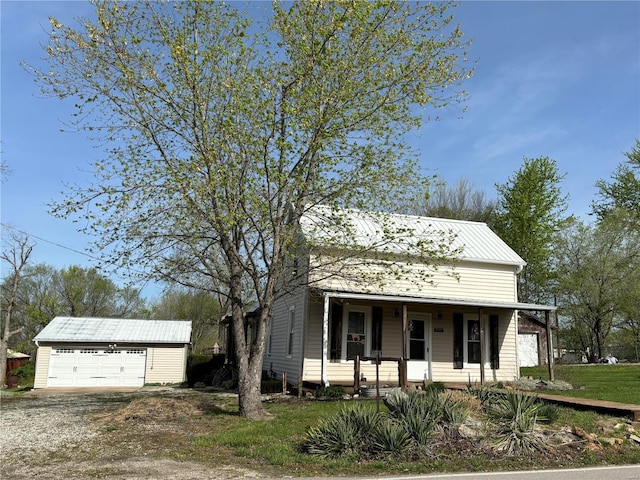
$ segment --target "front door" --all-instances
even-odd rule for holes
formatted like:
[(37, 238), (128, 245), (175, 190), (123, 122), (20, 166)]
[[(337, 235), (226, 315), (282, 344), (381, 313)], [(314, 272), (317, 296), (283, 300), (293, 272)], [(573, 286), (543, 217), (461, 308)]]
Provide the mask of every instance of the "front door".
[(431, 328), (431, 314), (417, 313), (408, 312), (407, 345), (407, 381), (422, 381), (431, 379), (431, 362), (430, 343), (431, 341), (429, 333)]

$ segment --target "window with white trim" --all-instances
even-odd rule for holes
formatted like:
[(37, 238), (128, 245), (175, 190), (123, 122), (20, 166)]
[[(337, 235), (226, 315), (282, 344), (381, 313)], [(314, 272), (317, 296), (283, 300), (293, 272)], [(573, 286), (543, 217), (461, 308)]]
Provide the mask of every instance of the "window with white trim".
[(293, 348), (295, 328), (295, 307), (291, 306), (289, 309), (288, 335), (287, 344), (287, 357), (291, 357), (293, 353)]
[(481, 359), (480, 336), (480, 321), (476, 319), (467, 319), (467, 335), (466, 342), (467, 340), (466, 351), (466, 363), (473, 364), (480, 364)]
[(353, 359), (358, 355), (361, 357), (370, 355), (371, 345), (370, 337), (371, 327), (371, 311), (370, 307), (353, 306), (346, 306), (344, 315), (343, 328), (343, 345), (344, 359)]
[(460, 369), (467, 365), (478, 365), (481, 361), (481, 349), (484, 353), (484, 362), (489, 364), (488, 366), (493, 369), (499, 369), (499, 356), (500, 350), (499, 327), (499, 315), (483, 315), (485, 326), (485, 340), (482, 350), (480, 347), (480, 322), (477, 315), (456, 313), (453, 320), (454, 328), (454, 340), (453, 344), (454, 350), (454, 368)]

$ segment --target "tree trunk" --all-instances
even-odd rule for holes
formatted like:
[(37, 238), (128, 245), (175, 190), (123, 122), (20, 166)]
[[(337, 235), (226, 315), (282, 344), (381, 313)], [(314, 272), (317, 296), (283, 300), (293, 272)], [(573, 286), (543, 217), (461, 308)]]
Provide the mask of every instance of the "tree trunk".
[(232, 271), (237, 273), (231, 276), (230, 285), (233, 333), (235, 342), (235, 353), (238, 370), (238, 390), (239, 414), (245, 418), (254, 419), (263, 419), (271, 416), (262, 407), (261, 390), (262, 368), (264, 348), (264, 316), (267, 312), (261, 311), (258, 317), (254, 335), (252, 335), (251, 326), (246, 317), (246, 313), (242, 301), (242, 280), (241, 269), (239, 265)]
[(0, 388), (3, 388), (6, 382), (6, 374), (7, 362), (8, 350), (7, 352), (8, 345), (8, 341), (3, 337), (0, 341)]

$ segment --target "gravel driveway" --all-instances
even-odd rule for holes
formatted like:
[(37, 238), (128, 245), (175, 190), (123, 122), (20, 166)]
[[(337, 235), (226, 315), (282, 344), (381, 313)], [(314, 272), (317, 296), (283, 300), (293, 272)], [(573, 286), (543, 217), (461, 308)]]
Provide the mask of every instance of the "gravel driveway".
[[(0, 478), (15, 479), (72, 479), (101, 478), (134, 480), (168, 478), (179, 480), (208, 479), (256, 478), (261, 476), (255, 472), (222, 466), (213, 468), (194, 462), (181, 462), (169, 459), (145, 458), (144, 451), (124, 459), (109, 450), (108, 446), (101, 444), (101, 432), (104, 428), (91, 420), (88, 416), (117, 408), (131, 398), (132, 390), (99, 392), (88, 390), (80, 392), (37, 391), (16, 395), (1, 394), (0, 399)], [(136, 396), (157, 394), (157, 389), (136, 390)]]

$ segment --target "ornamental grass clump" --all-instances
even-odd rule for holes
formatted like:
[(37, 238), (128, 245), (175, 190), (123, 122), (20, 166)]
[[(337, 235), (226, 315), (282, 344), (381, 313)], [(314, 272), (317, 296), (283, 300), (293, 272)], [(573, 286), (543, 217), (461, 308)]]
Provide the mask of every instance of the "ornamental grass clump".
[(536, 433), (535, 428), (538, 416), (538, 411), (541, 405), (535, 396), (527, 395), (520, 392), (509, 392), (496, 398), (487, 408), (488, 415), (496, 424), (495, 439), (492, 443), (493, 448), (508, 455), (532, 455), (537, 452), (544, 452), (550, 448)]
[(377, 431), (382, 420), (382, 416), (369, 407), (357, 403), (343, 408), (335, 415), (322, 420), (318, 426), (309, 429), (303, 444), (303, 448), (307, 453), (324, 458), (335, 458), (345, 456), (353, 456), (359, 459), (373, 451), (373, 432)]

